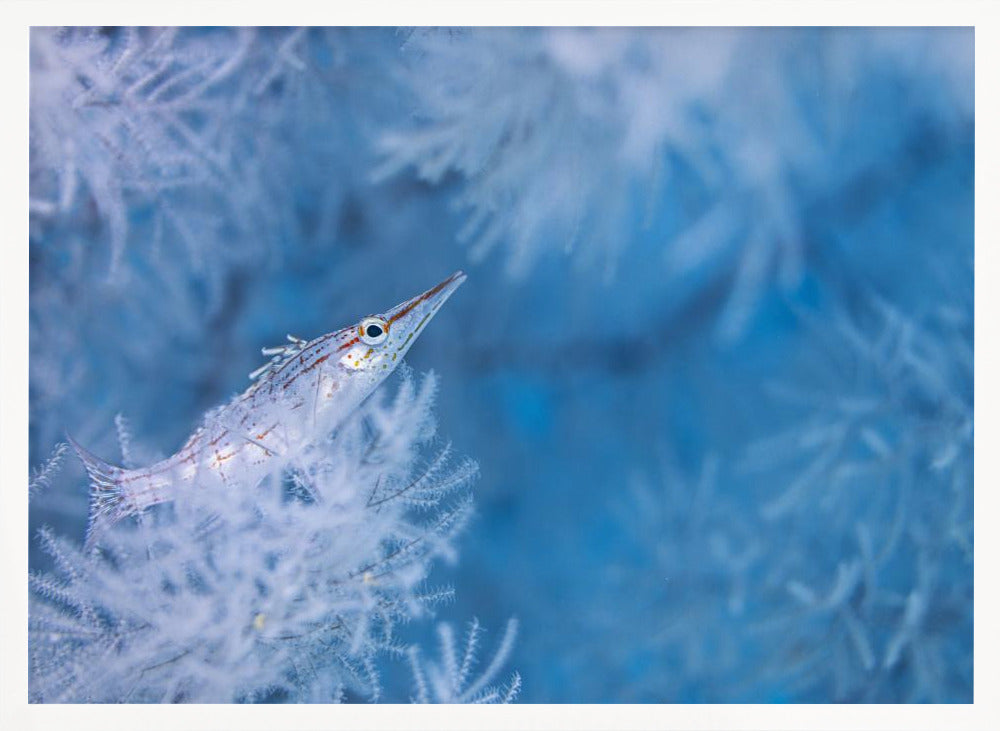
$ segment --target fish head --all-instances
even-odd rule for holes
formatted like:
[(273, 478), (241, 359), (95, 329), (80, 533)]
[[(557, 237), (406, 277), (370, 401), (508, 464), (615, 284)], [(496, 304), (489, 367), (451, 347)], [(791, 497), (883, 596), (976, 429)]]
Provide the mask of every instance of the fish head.
[(374, 386), (386, 377), (401, 363), (403, 358), (423, 330), (445, 302), (466, 279), (464, 272), (457, 271), (437, 285), (381, 314), (364, 317), (354, 326), (343, 331), (338, 362), (340, 366), (353, 374), (351, 380), (369, 382)]

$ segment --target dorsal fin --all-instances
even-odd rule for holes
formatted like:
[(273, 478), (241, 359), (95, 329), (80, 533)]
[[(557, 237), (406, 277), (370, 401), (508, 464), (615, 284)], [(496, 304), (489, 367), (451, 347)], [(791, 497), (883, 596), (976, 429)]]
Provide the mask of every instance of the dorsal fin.
[(271, 356), (270, 360), (249, 374), (250, 380), (257, 380), (266, 373), (278, 370), (281, 366), (291, 358), (299, 354), (309, 342), (291, 334), (287, 334), (288, 343), (272, 347), (263, 347), (261, 351), (262, 355)]

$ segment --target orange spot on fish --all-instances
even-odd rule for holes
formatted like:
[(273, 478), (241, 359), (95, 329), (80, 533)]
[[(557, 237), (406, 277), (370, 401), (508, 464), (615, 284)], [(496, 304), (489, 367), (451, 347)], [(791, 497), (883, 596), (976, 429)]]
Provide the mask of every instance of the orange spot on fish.
[(312, 363), (310, 365), (303, 369), (303, 373), (307, 372), (315, 368), (330, 358), (329, 354), (322, 356), (318, 358)]

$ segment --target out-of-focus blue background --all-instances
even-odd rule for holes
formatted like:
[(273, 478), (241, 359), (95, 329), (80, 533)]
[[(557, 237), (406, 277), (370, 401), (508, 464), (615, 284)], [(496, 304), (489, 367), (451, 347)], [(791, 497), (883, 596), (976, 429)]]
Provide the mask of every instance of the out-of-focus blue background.
[[(128, 417), (137, 460), (173, 453), (209, 408), (243, 389), (260, 351), (289, 332), (310, 338), (390, 307), (463, 267), (470, 277), (411, 350), (410, 366), (440, 373), (439, 433), (481, 464), (477, 518), (460, 544), (460, 562), (436, 572), (457, 594), (439, 616), (499, 630), (512, 614), (522, 627), (514, 657), (528, 702), (972, 701), (973, 32), (968, 29), (460, 30), (314, 29), (38, 30), (32, 36), (31, 461), (42, 464), (65, 430), (102, 456), (117, 457), (114, 415)], [(87, 488), (79, 465), (71, 460), (51, 488), (32, 500), (31, 524), (82, 536)]]

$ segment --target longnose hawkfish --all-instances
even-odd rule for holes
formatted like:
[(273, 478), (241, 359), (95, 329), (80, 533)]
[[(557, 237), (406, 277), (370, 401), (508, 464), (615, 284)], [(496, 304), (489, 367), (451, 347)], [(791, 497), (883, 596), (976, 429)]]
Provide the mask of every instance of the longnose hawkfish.
[(289, 344), (261, 350), (272, 359), (251, 374), (252, 385), (225, 405), (212, 410), (176, 454), (145, 468), (128, 469), (107, 463), (68, 438), (86, 468), (91, 481), (90, 517), (86, 545), (91, 548), (98, 533), (128, 516), (137, 515), (150, 506), (172, 500), (179, 481), (232, 486), (238, 476), (241, 484), (254, 484), (276, 467), (276, 458), (287, 458), (317, 437), (332, 431), (392, 373), (429, 321), (466, 278), (460, 270), (436, 286), (382, 314), (363, 317), (358, 323), (308, 341), (288, 335)]

